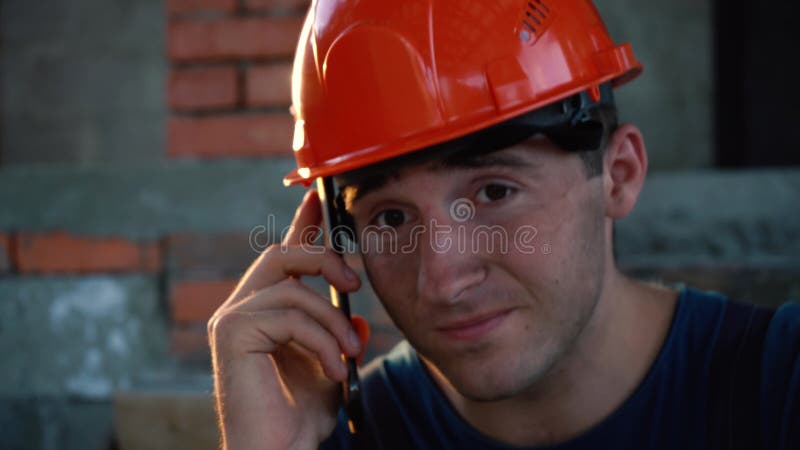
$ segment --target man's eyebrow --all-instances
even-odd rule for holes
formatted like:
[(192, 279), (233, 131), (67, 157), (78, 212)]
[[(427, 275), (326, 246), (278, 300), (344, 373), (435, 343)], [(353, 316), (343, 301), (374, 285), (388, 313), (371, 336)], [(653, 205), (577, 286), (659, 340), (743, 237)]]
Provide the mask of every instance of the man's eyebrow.
[[(522, 169), (535, 167), (536, 165), (518, 155), (511, 153), (497, 152), (499, 153), (473, 154), (457, 154), (444, 157), (430, 166), (427, 170), (436, 171), (443, 171), (457, 169), (474, 169), (496, 167)], [(358, 182), (343, 188), (342, 192), (347, 210), (350, 210), (355, 201), (385, 186), (390, 180), (398, 178), (400, 170), (396, 172), (370, 176)]]
[(458, 154), (449, 156), (436, 163), (432, 168), (434, 170), (461, 169), (492, 167), (527, 168), (535, 167), (534, 164), (514, 153), (498, 152), (499, 153), (477, 154)]
[(362, 180), (356, 184), (351, 184), (342, 188), (340, 195), (343, 197), (345, 209), (350, 211), (354, 202), (370, 193), (379, 189), (386, 185), (389, 179), (396, 178), (397, 174), (385, 174), (383, 175), (374, 175)]

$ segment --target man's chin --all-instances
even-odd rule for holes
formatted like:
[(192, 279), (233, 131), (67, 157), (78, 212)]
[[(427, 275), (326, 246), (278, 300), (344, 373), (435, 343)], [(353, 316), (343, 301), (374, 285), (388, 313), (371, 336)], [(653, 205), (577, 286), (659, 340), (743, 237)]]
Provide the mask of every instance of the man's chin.
[(467, 399), (474, 402), (490, 402), (499, 401), (513, 397), (528, 389), (531, 383), (535, 381), (536, 376), (529, 373), (522, 373), (521, 367), (516, 367), (519, 361), (484, 359), (473, 358), (462, 360), (448, 360), (440, 365), (436, 365), (435, 376), (446, 383), (448, 387)]

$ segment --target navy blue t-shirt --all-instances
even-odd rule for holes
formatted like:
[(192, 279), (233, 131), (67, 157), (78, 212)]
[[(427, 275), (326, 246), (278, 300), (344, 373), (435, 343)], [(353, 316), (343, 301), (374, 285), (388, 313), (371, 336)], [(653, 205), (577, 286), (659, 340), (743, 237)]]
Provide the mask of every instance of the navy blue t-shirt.
[[(723, 296), (687, 288), (681, 291), (668, 335), (656, 359), (644, 379), (634, 392), (619, 408), (603, 421), (574, 439), (546, 448), (550, 450), (619, 449), (707, 449), (709, 372), (728, 299)], [(466, 449), (508, 450), (521, 448), (503, 444), (483, 435), (460, 416), (436, 385), (410, 345), (404, 340), (388, 354), (370, 363), (361, 373), (363, 392), (367, 410), (369, 432), (380, 444), (360, 442), (350, 436), (342, 413), (332, 436), (319, 447), (324, 450), (365, 448)], [(766, 450), (800, 450), (800, 303), (787, 303), (778, 309), (770, 322), (764, 342), (761, 378), (761, 385), (752, 387), (760, 390), (761, 410), (754, 426), (760, 426)]]

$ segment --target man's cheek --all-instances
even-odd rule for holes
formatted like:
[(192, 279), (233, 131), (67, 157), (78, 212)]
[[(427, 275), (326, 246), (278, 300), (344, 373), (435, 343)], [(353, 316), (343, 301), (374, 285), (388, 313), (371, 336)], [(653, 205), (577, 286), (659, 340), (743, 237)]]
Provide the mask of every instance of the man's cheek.
[(414, 297), (414, 290), (417, 283), (414, 263), (406, 257), (387, 255), (367, 255), (364, 260), (366, 269), (374, 291), (386, 303), (394, 304), (401, 300), (406, 302)]

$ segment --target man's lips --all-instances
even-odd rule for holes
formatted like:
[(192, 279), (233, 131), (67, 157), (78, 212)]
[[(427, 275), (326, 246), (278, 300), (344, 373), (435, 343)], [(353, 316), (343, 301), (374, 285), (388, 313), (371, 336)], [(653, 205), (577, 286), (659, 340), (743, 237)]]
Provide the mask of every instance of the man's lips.
[(450, 322), (435, 329), (451, 338), (458, 340), (476, 340), (486, 335), (500, 325), (512, 311), (513, 308), (479, 315)]

